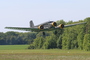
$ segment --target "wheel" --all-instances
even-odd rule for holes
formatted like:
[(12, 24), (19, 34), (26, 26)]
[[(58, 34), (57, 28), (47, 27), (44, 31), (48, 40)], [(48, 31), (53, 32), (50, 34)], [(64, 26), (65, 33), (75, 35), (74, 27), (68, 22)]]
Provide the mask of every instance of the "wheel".
[(57, 31), (54, 31), (55, 36), (57, 33)]
[(45, 34), (45, 32), (41, 32), (43, 33), (44, 36)]

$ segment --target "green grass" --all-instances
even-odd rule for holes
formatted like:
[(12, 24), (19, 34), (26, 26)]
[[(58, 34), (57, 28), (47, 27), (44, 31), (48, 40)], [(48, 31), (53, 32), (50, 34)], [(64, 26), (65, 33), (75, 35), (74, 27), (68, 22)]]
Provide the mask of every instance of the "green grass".
[(23, 50), (27, 49), (29, 45), (0, 45), (0, 50)]
[(30, 45), (0, 45), (0, 60), (90, 60), (90, 51), (76, 50), (67, 50), (53, 49), (28, 49), (26, 48)]

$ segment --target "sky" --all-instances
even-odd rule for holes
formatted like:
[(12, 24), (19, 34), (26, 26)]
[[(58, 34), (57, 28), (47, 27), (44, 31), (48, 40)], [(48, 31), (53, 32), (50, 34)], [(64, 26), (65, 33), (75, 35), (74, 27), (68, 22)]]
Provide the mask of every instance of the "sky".
[[(90, 0), (0, 0), (0, 32), (15, 31), (17, 30), (13, 30), (5, 29), (5, 27), (29, 27), (29, 21), (32, 20), (33, 20), (34, 24), (37, 25), (50, 20), (51, 21), (53, 21), (62, 20), (62, 19), (67, 22), (72, 20), (73, 21), (83, 20), (88, 17), (90, 17)], [(21, 31), (19, 31), (19, 32), (23, 32)], [(18, 29), (17, 31), (18, 33)]]

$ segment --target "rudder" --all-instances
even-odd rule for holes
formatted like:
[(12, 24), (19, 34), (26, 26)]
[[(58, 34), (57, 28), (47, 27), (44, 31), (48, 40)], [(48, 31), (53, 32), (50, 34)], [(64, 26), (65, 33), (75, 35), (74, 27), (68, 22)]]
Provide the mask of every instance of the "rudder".
[(30, 22), (30, 27), (34, 27), (34, 24), (32, 20)]

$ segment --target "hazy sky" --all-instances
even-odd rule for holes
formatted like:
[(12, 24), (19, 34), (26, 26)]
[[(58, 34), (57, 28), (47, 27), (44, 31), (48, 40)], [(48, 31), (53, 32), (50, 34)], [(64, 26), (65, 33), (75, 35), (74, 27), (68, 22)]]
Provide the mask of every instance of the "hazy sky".
[(71, 20), (76, 21), (84, 19), (87, 17), (90, 17), (90, 0), (0, 0), (0, 32), (14, 31), (12, 30), (5, 29), (3, 28), (7, 26), (11, 27), (15, 26), (20, 27), (29, 27), (29, 21), (32, 20), (34, 21), (35, 25), (51, 20), (51, 21), (55, 21), (63, 19), (65, 21), (69, 21)]

